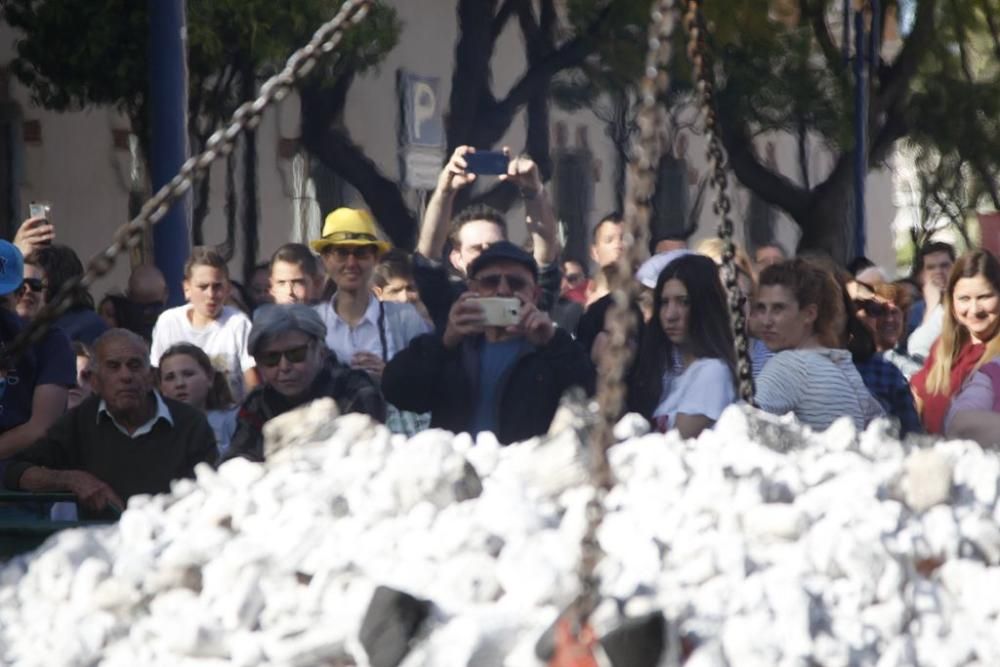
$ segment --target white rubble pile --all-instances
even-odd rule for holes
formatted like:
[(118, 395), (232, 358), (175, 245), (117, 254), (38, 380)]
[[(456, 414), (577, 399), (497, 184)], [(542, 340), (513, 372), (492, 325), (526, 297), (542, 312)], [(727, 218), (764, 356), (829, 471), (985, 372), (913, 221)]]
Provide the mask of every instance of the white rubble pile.
[[(0, 569), (0, 665), (369, 665), (358, 631), (377, 585), (384, 585), (433, 602), (433, 609), (403, 663), (404, 667), (538, 667), (534, 644), (577, 593), (575, 573), (591, 490), (583, 481), (572, 429), (504, 449), (488, 434), (477, 440), (433, 430), (407, 440), (356, 414), (333, 420), (321, 402), (271, 425), (283, 435), (266, 466), (235, 459), (216, 470), (200, 466), (196, 480), (176, 483), (171, 494), (133, 499), (118, 526), (61, 532), (35, 552), (16, 558)], [(677, 636), (694, 649), (686, 664), (696, 667), (810, 665), (934, 666), (1000, 665), (1000, 457), (965, 441), (901, 445), (878, 423), (859, 436), (845, 419), (818, 435), (730, 408), (715, 428), (695, 441), (649, 433), (631, 416), (618, 425), (616, 436), (629, 438), (610, 451), (617, 484), (606, 497), (607, 515), (600, 530), (602, 601), (593, 620), (601, 635), (630, 618), (661, 609), (676, 640), (661, 665), (677, 660)], [(763, 444), (781, 442), (784, 453)]]

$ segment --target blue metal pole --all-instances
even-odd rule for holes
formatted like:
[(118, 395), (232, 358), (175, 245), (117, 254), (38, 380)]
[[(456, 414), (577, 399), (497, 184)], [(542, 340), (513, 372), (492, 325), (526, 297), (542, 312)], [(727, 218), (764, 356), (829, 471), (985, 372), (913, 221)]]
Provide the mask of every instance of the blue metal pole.
[[(150, 36), (149, 44), (150, 108), (151, 143), (150, 148), (150, 172), (153, 190), (157, 190), (172, 179), (188, 157), (187, 118), (186, 22), (184, 0), (149, 0)], [(189, 229), (190, 200), (188, 195), (173, 206), (154, 228), (153, 238), (155, 263), (165, 276), (169, 291), (168, 305), (178, 305), (184, 303), (182, 284), (183, 267), (190, 253)]]
[(866, 241), (865, 191), (867, 172), (867, 88), (866, 33), (863, 12), (855, 12), (855, 43), (856, 47), (854, 69), (856, 87), (855, 104), (855, 157), (854, 192), (854, 206), (855, 256), (865, 255)]

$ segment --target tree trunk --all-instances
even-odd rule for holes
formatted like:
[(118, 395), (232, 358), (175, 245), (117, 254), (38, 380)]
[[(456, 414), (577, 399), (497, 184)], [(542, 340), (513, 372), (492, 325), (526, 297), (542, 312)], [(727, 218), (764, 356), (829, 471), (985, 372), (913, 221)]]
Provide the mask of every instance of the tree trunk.
[(845, 175), (829, 179), (812, 191), (804, 211), (794, 219), (802, 231), (798, 246), (798, 253), (815, 253), (829, 256), (842, 266), (853, 253), (853, 223), (850, 217), (852, 194), (851, 169)]
[[(246, 285), (252, 279), (259, 249), (259, 200), (257, 170), (258, 163), (256, 142), (257, 134), (256, 129), (248, 128), (243, 133), (243, 172), (242, 225), (244, 241), (243, 256), (243, 278)], [(256, 95), (256, 78), (254, 68), (250, 64), (241, 72), (241, 99), (253, 99)]]
[(379, 224), (396, 247), (412, 250), (415, 246), (418, 221), (404, 200), (399, 184), (385, 176), (377, 166), (338, 124), (353, 76), (345, 75), (333, 87), (303, 86), (300, 90), (302, 125), (302, 145), (313, 156), (339, 177), (352, 185), (362, 196)]

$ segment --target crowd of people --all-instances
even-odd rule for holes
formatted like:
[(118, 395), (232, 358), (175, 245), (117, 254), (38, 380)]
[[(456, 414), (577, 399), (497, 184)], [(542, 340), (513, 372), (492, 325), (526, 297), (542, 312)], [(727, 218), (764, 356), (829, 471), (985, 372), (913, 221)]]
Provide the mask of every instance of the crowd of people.
[[(503, 445), (545, 433), (565, 391), (575, 387), (593, 395), (597, 364), (609, 345), (610, 288), (627, 245), (620, 214), (608, 214), (593, 227), (589, 257), (562, 258), (557, 221), (534, 161), (516, 156), (500, 179), (517, 186), (525, 204), (525, 245), (508, 240), (508, 220), (496, 210), (471, 205), (454, 214), (461, 192), (477, 179), (465, 161), (472, 148), (460, 147), (445, 166), (426, 209), (415, 252), (402, 252), (380, 237), (376, 221), (364, 210), (340, 208), (327, 215), (319, 239), (280, 246), (244, 289), (229, 276), (226, 258), (210, 247), (193, 247), (183, 273), (184, 305), (166, 308), (168, 287), (160, 271), (148, 264), (134, 267), (125, 290), (96, 303), (84, 288), (69, 291), (70, 305), (39, 342), (0, 371), (0, 479), (11, 490), (72, 492), (85, 517), (119, 513), (131, 495), (166, 491), (172, 479), (192, 475), (195, 465), (240, 457), (264, 459), (263, 428), (270, 419), (321, 397), (333, 398), (341, 412), (364, 412), (402, 435), (436, 427), (475, 435), (490, 431)], [(792, 258), (778, 244), (737, 251), (734, 259), (755, 388), (755, 407), (822, 430), (844, 416), (860, 430), (880, 416), (893, 420), (901, 431), (970, 438), (991, 446), (1000, 439), (1000, 263), (990, 252), (976, 248), (959, 257), (948, 243), (932, 242), (919, 249), (911, 277), (891, 281), (885, 271), (860, 257), (845, 269), (822, 256)], [(645, 416), (657, 429), (695, 438), (740, 398), (731, 308), (721, 277), (724, 247), (714, 238), (690, 249), (682, 238), (652, 240), (650, 257), (634, 275), (640, 296), (628, 314), (637, 320), (626, 390), (627, 409)], [(74, 250), (58, 244), (53, 227), (44, 218), (28, 218), (12, 242), (0, 241), (0, 339), (5, 345), (84, 269)]]

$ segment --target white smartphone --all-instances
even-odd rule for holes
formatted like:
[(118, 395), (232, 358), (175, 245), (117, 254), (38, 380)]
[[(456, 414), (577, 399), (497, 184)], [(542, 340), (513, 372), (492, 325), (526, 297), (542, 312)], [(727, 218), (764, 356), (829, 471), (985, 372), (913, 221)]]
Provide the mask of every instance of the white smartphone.
[(510, 326), (518, 324), (520, 317), (521, 302), (518, 298), (495, 297), (483, 297), (474, 299), (483, 309), (487, 325), (492, 326)]

